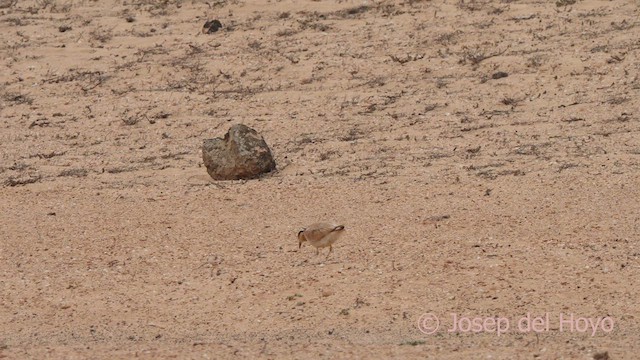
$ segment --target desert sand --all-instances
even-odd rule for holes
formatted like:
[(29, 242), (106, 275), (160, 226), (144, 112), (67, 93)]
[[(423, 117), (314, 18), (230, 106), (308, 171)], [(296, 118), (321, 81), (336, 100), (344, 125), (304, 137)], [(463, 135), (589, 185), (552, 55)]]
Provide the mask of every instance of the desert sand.
[[(459, 1), (298, 1), (0, 0), (0, 358), (401, 358), (466, 359), (635, 359), (640, 351), (640, 185), (640, 3), (636, 1)], [(253, 181), (212, 181), (202, 163), (202, 139), (220, 137), (237, 122), (253, 127), (267, 140), (277, 162), (277, 170)], [(347, 228), (328, 259), (307, 244), (298, 249), (297, 230), (317, 221), (336, 221)], [(205, 35), (201, 30), (207, 20), (219, 20), (223, 28)]]

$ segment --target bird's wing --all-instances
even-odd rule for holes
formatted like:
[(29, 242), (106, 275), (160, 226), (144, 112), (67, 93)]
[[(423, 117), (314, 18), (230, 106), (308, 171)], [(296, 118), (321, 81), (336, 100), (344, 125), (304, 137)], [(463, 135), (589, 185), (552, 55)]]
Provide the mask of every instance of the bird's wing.
[(304, 235), (307, 240), (312, 242), (320, 240), (335, 230), (341, 230), (345, 227), (332, 224), (326, 223), (315, 223), (306, 228)]

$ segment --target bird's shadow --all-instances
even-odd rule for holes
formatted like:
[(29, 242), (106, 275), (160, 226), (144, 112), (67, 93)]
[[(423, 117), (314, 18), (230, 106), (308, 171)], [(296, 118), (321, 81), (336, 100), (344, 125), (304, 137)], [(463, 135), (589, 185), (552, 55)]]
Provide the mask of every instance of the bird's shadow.
[(329, 258), (331, 259), (307, 259), (303, 260), (296, 265), (297, 266), (310, 266), (327, 265), (340, 264), (343, 262), (338, 259), (333, 259)]

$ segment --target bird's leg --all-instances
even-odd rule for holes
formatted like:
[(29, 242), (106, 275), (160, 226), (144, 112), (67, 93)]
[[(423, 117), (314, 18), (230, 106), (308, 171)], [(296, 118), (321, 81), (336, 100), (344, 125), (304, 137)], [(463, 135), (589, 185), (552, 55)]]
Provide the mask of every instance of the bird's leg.
[(316, 248), (316, 257), (319, 253), (319, 248)]
[(326, 259), (328, 259), (328, 258), (332, 251), (332, 247), (330, 244), (329, 248), (330, 246), (330, 249), (327, 255)]

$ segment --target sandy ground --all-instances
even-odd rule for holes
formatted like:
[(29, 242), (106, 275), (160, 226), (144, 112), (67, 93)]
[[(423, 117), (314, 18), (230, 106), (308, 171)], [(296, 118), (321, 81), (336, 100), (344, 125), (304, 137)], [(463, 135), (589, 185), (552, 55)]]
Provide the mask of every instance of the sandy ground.
[[(2, 1), (0, 7), (0, 358), (355, 358), (512, 359), (635, 359), (640, 351), (640, 201), (640, 4), (636, 1), (358, 1)], [(211, 182), (201, 160), (201, 140), (222, 135), (236, 122), (259, 130), (273, 150), (279, 170), (258, 180)], [(296, 233), (303, 225), (333, 219), (348, 229), (327, 260), (308, 245), (298, 250)], [(224, 27), (211, 35), (200, 33), (205, 20), (219, 19)], [(436, 329), (424, 314), (440, 318)]]

